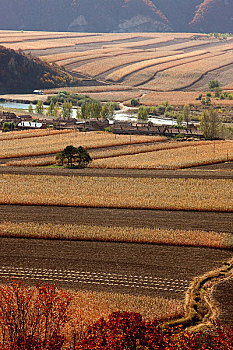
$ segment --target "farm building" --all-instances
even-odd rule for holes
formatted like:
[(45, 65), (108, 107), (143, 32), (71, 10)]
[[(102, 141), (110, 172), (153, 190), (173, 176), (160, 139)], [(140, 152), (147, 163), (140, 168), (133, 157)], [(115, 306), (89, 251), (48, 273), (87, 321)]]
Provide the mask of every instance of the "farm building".
[(17, 126), (17, 128), (22, 130), (33, 129), (44, 129), (46, 128), (46, 124), (44, 123), (35, 122), (25, 121), (21, 121)]

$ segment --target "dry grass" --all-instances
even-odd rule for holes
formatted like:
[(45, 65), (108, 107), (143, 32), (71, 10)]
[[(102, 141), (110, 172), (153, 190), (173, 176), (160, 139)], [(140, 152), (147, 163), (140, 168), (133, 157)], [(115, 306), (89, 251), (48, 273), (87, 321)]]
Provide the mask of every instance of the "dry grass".
[(73, 145), (77, 147), (81, 145), (86, 148), (90, 149), (94, 149), (94, 148), (128, 144), (133, 143), (147, 143), (160, 141), (160, 137), (138, 136), (137, 135), (130, 137), (126, 135), (118, 135), (116, 136), (112, 134), (103, 132), (92, 132), (86, 133), (76, 132), (78, 133), (73, 132), (68, 134), (58, 134), (54, 135), (23, 139), (7, 140), (1, 142), (0, 159), (8, 159), (16, 157), (17, 158), (27, 156), (42, 155), (53, 154), (61, 151), (68, 145)]
[(42, 176), (32, 175), (6, 175), (4, 174), (0, 176), (0, 204), (42, 205), (76, 206), (87, 207), (130, 208), (173, 210), (223, 211), (229, 212), (233, 212), (233, 181), (230, 179), (158, 179), (137, 178), (133, 179), (127, 178), (81, 177)]
[(233, 160), (233, 141), (218, 141), (216, 142), (211, 142), (206, 145), (193, 145), (189, 147), (180, 147), (179, 149), (161, 150), (158, 152), (147, 152), (146, 154), (128, 155), (105, 159), (94, 160), (91, 166), (98, 168), (125, 168), (148, 169), (177, 169), (201, 165), (217, 163), (223, 162), (229, 160)]
[(203, 247), (209, 247), (225, 249), (231, 249), (233, 246), (233, 239), (232, 234), (226, 233), (219, 233), (211, 231), (187, 230), (153, 228), (147, 228), (104, 226), (88, 225), (46, 224), (41, 224), (32, 222), (16, 223), (7, 221), (0, 223), (0, 237), (12, 237), (50, 239), (62, 239), (96, 241), (147, 243)]
[(156, 90), (172, 90), (186, 87), (193, 84), (197, 81), (205, 74), (209, 72), (233, 63), (233, 57), (232, 52), (231, 52), (211, 57), (208, 57), (196, 62), (187, 63), (173, 68), (168, 69), (163, 72), (157, 74), (157, 75), (151, 82), (144, 85), (144, 87), (148, 88), (156, 86)]

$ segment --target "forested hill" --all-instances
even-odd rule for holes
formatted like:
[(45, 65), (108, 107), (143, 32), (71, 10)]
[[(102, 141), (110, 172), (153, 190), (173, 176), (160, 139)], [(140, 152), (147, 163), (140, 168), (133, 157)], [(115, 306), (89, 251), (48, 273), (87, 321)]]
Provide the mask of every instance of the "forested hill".
[(14, 50), (7, 49), (0, 45), (0, 93), (6, 93), (11, 92), (15, 93), (19, 92), (31, 92), (35, 89), (40, 89), (52, 87), (57, 86), (65, 86), (69, 85), (73, 83), (73, 78), (68, 75), (55, 66), (51, 66), (37, 58), (31, 57), (30, 55), (26, 55), (22, 53), (15, 52)]
[(19, 0), (1, 0), (0, 21), (0, 29), (35, 30), (64, 31), (105, 32), (123, 32), (152, 31), (225, 32), (233, 32), (233, 0)]

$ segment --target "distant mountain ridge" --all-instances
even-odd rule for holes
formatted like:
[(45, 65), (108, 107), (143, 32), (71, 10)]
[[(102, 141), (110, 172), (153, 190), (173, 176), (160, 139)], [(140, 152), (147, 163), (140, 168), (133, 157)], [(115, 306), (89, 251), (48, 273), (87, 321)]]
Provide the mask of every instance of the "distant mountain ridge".
[(0, 23), (0, 29), (29, 30), (66, 31), (89, 32), (161, 32), (172, 31), (195, 32), (233, 32), (233, 0), (20, 0), (1, 0)]

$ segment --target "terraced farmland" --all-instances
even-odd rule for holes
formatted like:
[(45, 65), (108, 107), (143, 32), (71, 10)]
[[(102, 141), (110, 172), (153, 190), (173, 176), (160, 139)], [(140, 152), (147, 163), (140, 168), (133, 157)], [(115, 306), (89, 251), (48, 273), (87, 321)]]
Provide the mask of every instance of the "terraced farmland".
[[(56, 33), (0, 31), (0, 44), (13, 49), (21, 49), (45, 60), (65, 67), (68, 71), (72, 71), (82, 77), (98, 78), (102, 80), (106, 80), (123, 85), (118, 91), (125, 91), (124, 87), (128, 85), (129, 89), (135, 86), (148, 90), (161, 91), (172, 91), (187, 88), (191, 89), (200, 80), (199, 86), (207, 73), (211, 72), (211, 79), (217, 78), (223, 86), (232, 86), (233, 81), (232, 74), (225, 74), (228, 70), (232, 71), (233, 63), (233, 39), (220, 40), (204, 34), (198, 35), (191, 33), (122, 33), (114, 34), (100, 33), (96, 34), (72, 33)], [(123, 100), (121, 95), (118, 100)], [(126, 100), (132, 96), (128, 95)]]

